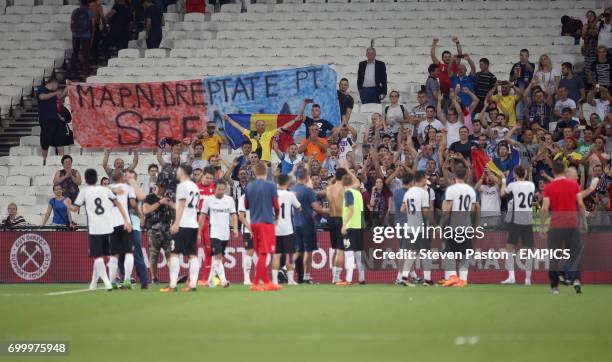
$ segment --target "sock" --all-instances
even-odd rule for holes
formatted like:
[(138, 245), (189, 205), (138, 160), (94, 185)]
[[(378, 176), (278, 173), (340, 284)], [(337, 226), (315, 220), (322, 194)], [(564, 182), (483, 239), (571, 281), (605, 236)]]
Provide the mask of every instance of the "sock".
[(403, 270), (402, 275), (405, 279), (408, 279), (410, 277), (414, 278), (413, 273), (416, 274), (412, 271), (411, 270), (413, 265), (415, 261), (416, 260), (410, 259), (406, 259), (408, 260), (404, 260), (404, 266)]
[(244, 281), (246, 282), (250, 282), (250, 275), (252, 266), (253, 258), (252, 256), (246, 255), (243, 261), (243, 271)]
[(526, 260), (525, 267), (526, 279), (531, 279), (532, 272), (533, 266), (533, 259), (530, 258)]
[(134, 255), (131, 253), (126, 253), (124, 259), (124, 268), (125, 272), (124, 279), (125, 281), (129, 281), (131, 280), (131, 276), (134, 264)]
[(341, 268), (335, 266), (333, 267), (332, 268), (332, 283), (336, 283), (336, 282), (340, 281), (340, 274)]
[(311, 280), (311, 275), (310, 273), (306, 273), (305, 271), (304, 276), (304, 280)]
[(265, 284), (271, 283), (269, 277), (267, 273), (266, 262), (266, 257), (267, 257), (266, 253), (261, 252), (258, 256), (257, 264), (256, 265), (256, 269), (255, 284), (257, 284), (261, 281)]
[(431, 271), (429, 270), (424, 270), (423, 272), (423, 276), (425, 280), (431, 281)]
[(224, 267), (222, 259), (216, 259), (217, 265), (217, 270), (216, 272), (219, 277), (222, 284), (226, 284), (227, 283), (227, 279), (226, 279)]
[(358, 274), (358, 279), (360, 282), (365, 281), (365, 267), (362, 258), (362, 252), (360, 251), (356, 251), (355, 253), (355, 257), (357, 266)]
[[(101, 258), (97, 258), (94, 262), (94, 268), (96, 271), (97, 277), (101, 278), (104, 284), (106, 289), (111, 289), (112, 287), (111, 283), (107, 274), (103, 259)], [(96, 282), (97, 284), (97, 279)]]
[(180, 265), (178, 257), (179, 256), (173, 255), (170, 257), (169, 264), (169, 287), (172, 288), (176, 288), (177, 286), (178, 275), (180, 271)]
[(508, 272), (508, 279), (515, 280), (514, 260), (513, 256), (510, 253), (508, 257), (505, 261), (505, 267)]
[(111, 256), (108, 262), (109, 278), (112, 284), (113, 283), (117, 280), (116, 279), (118, 271), (118, 260), (115, 256)]
[(211, 275), (212, 264), (211, 260), (212, 260), (211, 250), (210, 246), (205, 244), (204, 247), (204, 252), (203, 269), (202, 267), (203, 272), (202, 276), (201, 281), (205, 282), (209, 282), (211, 280), (210, 273)]
[(467, 281), (468, 277), (468, 271), (469, 265), (467, 260), (462, 260), (461, 262), (460, 260), (459, 273), (459, 278), (464, 281)]
[(515, 280), (515, 271), (513, 270), (508, 270), (508, 279), (513, 280)]
[(94, 290), (97, 288), (97, 284), (98, 280), (97, 271), (95, 267), (95, 259), (94, 262), (92, 269), (92, 276), (89, 287), (90, 290)]
[(397, 281), (402, 280), (404, 272), (402, 271), (398, 271), (396, 278)]
[(197, 287), (198, 276), (199, 272), (199, 264), (197, 258), (193, 258), (189, 259), (189, 288), (193, 288), (192, 289)]
[(347, 282), (351, 283), (352, 282), (354, 267), (355, 269), (355, 263), (354, 252), (352, 251), (345, 251), (345, 262), (346, 276), (345, 278)]
[(288, 270), (287, 273), (288, 283), (293, 283), (295, 282), (294, 277), (294, 270)]
[[(414, 279), (418, 279), (418, 275), (417, 274), (414, 270), (410, 270), (410, 277)], [(414, 264), (414, 260), (410, 260), (409, 262), (410, 264), (411, 269), (413, 264)]]
[(274, 284), (278, 284), (278, 269), (272, 269), (272, 283)]

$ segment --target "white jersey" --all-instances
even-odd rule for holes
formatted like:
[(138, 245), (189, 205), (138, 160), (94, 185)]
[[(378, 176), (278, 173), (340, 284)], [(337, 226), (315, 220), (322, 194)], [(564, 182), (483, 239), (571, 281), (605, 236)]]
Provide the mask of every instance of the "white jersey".
[[(117, 199), (127, 214), (128, 213), (129, 201), (136, 198), (135, 192), (133, 188), (127, 184), (124, 183), (112, 184), (108, 187), (116, 193)], [(113, 227), (124, 226), (124, 220), (119, 210), (117, 207), (113, 207)], [(121, 192), (121, 194), (117, 193)]]
[(449, 201), (452, 202), (452, 210), (450, 222), (452, 226), (467, 226), (471, 225), (471, 215), (470, 211), (472, 211), (475, 203), (476, 203), (476, 194), (473, 188), (467, 184), (463, 183), (455, 183), (447, 188), (445, 196), (445, 201)]
[(501, 196), (499, 187), (497, 185), (491, 186), (485, 185), (481, 185), (480, 191), (481, 216), (485, 217), (490, 216), (497, 216), (501, 215)]
[(353, 144), (356, 144), (355, 143), (352, 139), (352, 134), (349, 133), (347, 137), (339, 139), (338, 144), (339, 148), (339, 152), (338, 159), (341, 161), (346, 160), (346, 156), (348, 153), (353, 151)]
[(206, 198), (202, 205), (202, 212), (208, 216), (209, 220), (209, 237), (212, 239), (218, 239), (222, 241), (229, 241), (230, 239), (231, 216), (237, 213), (234, 202), (230, 196), (224, 195), (221, 199), (215, 196)]
[(116, 200), (116, 195), (108, 188), (100, 186), (88, 186), (81, 189), (74, 203), (77, 207), (85, 205), (88, 223), (88, 233), (91, 235), (104, 235), (113, 233), (113, 211), (114, 205), (113, 201)]
[[(250, 212), (247, 208), (246, 210), (245, 201), (245, 194), (242, 194), (239, 199), (239, 203), (238, 210), (240, 212), (245, 212), (245, 217), (247, 222), (250, 224)], [(243, 235), (246, 234), (250, 234), (249, 230), (244, 225), (241, 225), (241, 231)]]
[(282, 190), (278, 189), (278, 196), (280, 211), (280, 217), (278, 222), (275, 227), (275, 231), (277, 236), (283, 236), (290, 235), (294, 233), (293, 221), (293, 208), (301, 209), (301, 205), (294, 193), (286, 190)]
[(181, 220), (179, 222), (179, 227), (184, 228), (199, 228), (198, 219), (198, 209), (200, 198), (200, 191), (196, 184), (190, 180), (187, 181), (181, 182), (177, 186), (175, 203), (176, 203), (178, 209), (180, 199), (185, 201), (185, 206)]
[(422, 211), (425, 208), (429, 208), (430, 204), (429, 205), (430, 197), (428, 191), (421, 187), (413, 186), (404, 194), (403, 202), (406, 206), (407, 214), (407, 225), (415, 227), (421, 227), (424, 222)]
[(512, 222), (521, 225), (528, 225), (533, 223), (532, 205), (535, 197), (535, 186), (533, 182), (522, 180), (524, 181), (515, 181), (506, 186), (506, 193), (512, 193), (513, 209), (513, 217)]

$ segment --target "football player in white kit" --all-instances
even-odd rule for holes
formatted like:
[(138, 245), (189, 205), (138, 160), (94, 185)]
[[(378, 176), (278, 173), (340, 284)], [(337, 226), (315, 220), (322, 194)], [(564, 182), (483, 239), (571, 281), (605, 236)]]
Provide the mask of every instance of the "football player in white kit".
[[(427, 180), (426, 175), (422, 170), (415, 172), (413, 181), (411, 185), (404, 195), (402, 206), (400, 211), (407, 213), (407, 225), (415, 230), (426, 227), (428, 222), (432, 221), (430, 205), (430, 194), (426, 187)], [(406, 245), (406, 249), (417, 251), (421, 249), (430, 249), (430, 240), (423, 239), (420, 235), (412, 235), (410, 245)], [(404, 266), (402, 272), (402, 280), (407, 281), (409, 277), (410, 271), (415, 261), (412, 259), (404, 260)], [(424, 280), (423, 285), (431, 285), (431, 270), (424, 270)], [(415, 286), (412, 284), (406, 282), (406, 285)]]
[[(447, 188), (442, 208), (444, 212), (450, 213), (450, 226), (454, 228), (472, 226), (472, 221), (471, 217), (476, 204), (476, 194), (473, 188), (465, 182), (467, 174), (467, 170), (465, 166), (461, 165), (455, 167), (455, 183)], [(457, 275), (456, 264), (455, 260), (448, 259), (443, 261), (445, 268), (445, 280), (442, 285), (446, 287), (451, 286), (464, 287), (467, 283), (469, 262), (462, 258), (459, 264), (459, 275)], [(460, 241), (455, 239), (446, 241), (446, 248), (452, 252), (459, 252), (465, 255), (465, 251), (471, 247), (471, 239), (467, 239)]]
[(280, 267), (281, 255), (285, 254), (286, 262), (288, 285), (297, 285), (294, 279), (294, 257), (297, 250), (294, 237), (293, 216), (293, 208), (297, 209), (301, 209), (301, 205), (294, 193), (287, 190), (290, 179), (286, 174), (281, 174), (277, 177), (278, 191), (278, 199), (280, 210), (280, 217), (275, 227), (276, 237), (276, 251), (273, 256), (272, 263), (272, 284), (278, 284), (278, 274)]
[[(508, 238), (506, 246), (509, 256), (505, 262), (505, 266), (508, 273), (508, 278), (500, 283), (505, 284), (516, 284), (514, 265), (514, 259), (513, 254), (516, 246), (520, 240), (522, 248), (533, 248), (534, 241), (533, 232), (533, 216), (532, 207), (535, 197), (535, 186), (533, 182), (524, 179), (527, 177), (525, 167), (517, 166), (513, 169), (515, 180), (506, 186), (506, 178), (502, 178), (501, 190), (500, 192), (502, 197), (508, 194), (512, 194), (511, 204), (513, 208), (508, 207), (509, 219), (505, 220), (509, 223), (508, 234)], [(533, 264), (533, 260), (529, 257), (525, 263), (525, 285), (531, 285), (531, 276)]]
[(202, 204), (201, 213), (199, 223), (202, 227), (205, 222), (205, 218), (208, 219), (209, 229), (208, 229), (211, 242), (211, 252), (213, 256), (211, 267), (211, 276), (209, 279), (209, 287), (214, 287), (213, 280), (215, 273), (219, 278), (224, 289), (231, 284), (227, 281), (223, 264), (223, 257), (231, 236), (238, 237), (238, 230), (236, 210), (234, 200), (229, 196), (225, 195), (227, 184), (222, 180), (215, 181), (215, 193), (213, 197), (207, 197)]
[(119, 202), (115, 194), (108, 188), (97, 185), (97, 173), (95, 169), (87, 169), (84, 174), (87, 187), (81, 188), (73, 206), (69, 198), (65, 200), (66, 207), (72, 212), (78, 212), (84, 204), (88, 223), (88, 256), (94, 259), (92, 277), (89, 288), (91, 290), (96, 290), (98, 279), (102, 279), (106, 290), (111, 291), (112, 285), (105, 268), (103, 256), (110, 256), (110, 237), (113, 232), (112, 222), (113, 216), (113, 205), (117, 208), (120, 214), (123, 219), (126, 231), (131, 231), (131, 224), (126, 211)]
[(176, 213), (174, 222), (170, 229), (171, 234), (174, 235), (174, 244), (170, 254), (169, 267), (169, 275), (170, 277), (169, 286), (160, 290), (162, 292), (172, 292), (177, 291), (177, 286), (178, 276), (180, 269), (179, 254), (187, 255), (189, 259), (189, 285), (180, 291), (196, 291), (199, 269), (199, 264), (197, 258), (197, 252), (196, 243), (198, 239), (199, 224), (198, 221), (198, 209), (200, 197), (200, 191), (196, 184), (190, 178), (192, 171), (192, 167), (186, 164), (181, 164), (177, 170), (177, 177), (180, 182), (177, 186), (175, 203), (176, 207)]
[[(114, 289), (119, 287), (115, 280), (119, 271), (119, 259), (122, 254), (124, 257), (124, 280), (121, 287), (131, 289), (132, 287), (130, 278), (134, 265), (134, 245), (131, 233), (125, 226), (125, 223), (118, 208), (114, 206), (112, 225), (114, 229), (110, 239), (110, 251), (111, 255), (108, 262), (109, 272), (109, 276)], [(117, 196), (117, 198), (123, 209), (127, 211), (129, 204), (135, 201), (136, 197), (134, 189), (125, 182), (125, 176), (122, 170), (116, 168), (111, 174), (112, 182), (110, 188)]]
[(243, 259), (243, 285), (252, 285), (250, 275), (253, 264), (257, 262), (254, 252), (252, 237), (250, 229), (250, 213), (248, 209), (246, 209), (245, 202), (245, 196), (243, 192), (239, 199), (238, 208), (238, 215), (241, 225), (241, 232), (245, 251)]

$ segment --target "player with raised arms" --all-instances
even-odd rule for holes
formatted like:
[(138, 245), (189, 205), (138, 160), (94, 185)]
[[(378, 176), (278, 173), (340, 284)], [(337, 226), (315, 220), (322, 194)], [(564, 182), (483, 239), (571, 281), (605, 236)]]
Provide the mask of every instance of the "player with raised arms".
[(268, 169), (265, 161), (261, 161), (254, 165), (255, 180), (249, 183), (245, 191), (245, 209), (250, 211), (251, 222), (250, 226), (254, 248), (258, 255), (254, 284), (250, 287), (252, 291), (272, 291), (279, 290), (281, 286), (271, 283), (266, 267), (267, 255), (276, 253), (275, 224), (279, 216), (279, 208), (277, 188), (272, 182), (267, 181)]
[(278, 196), (280, 212), (280, 216), (275, 228), (276, 236), (276, 248), (272, 262), (272, 284), (278, 284), (278, 274), (280, 266), (281, 256), (285, 256), (287, 271), (288, 285), (297, 285), (294, 278), (294, 261), (296, 250), (296, 245), (294, 237), (293, 216), (293, 209), (301, 209), (301, 205), (294, 193), (287, 190), (290, 179), (286, 174), (281, 174), (277, 177), (278, 191)]
[[(450, 214), (450, 226), (456, 230), (457, 228), (471, 226), (472, 222), (471, 216), (476, 204), (476, 194), (473, 188), (465, 182), (467, 174), (466, 166), (460, 165), (455, 167), (454, 173), (455, 179), (455, 183), (447, 188), (444, 201), (442, 207), (443, 212)], [(451, 286), (462, 287), (467, 284), (469, 262), (465, 259), (461, 259), (459, 263), (459, 275), (457, 275), (456, 264), (455, 260), (447, 259), (442, 262), (445, 264), (445, 280), (442, 285), (445, 287)], [(471, 248), (471, 239), (467, 238), (461, 241), (454, 239), (445, 241), (450, 252), (459, 252), (465, 255), (465, 251)]]
[[(535, 197), (535, 186), (533, 182), (525, 179), (527, 173), (524, 167), (519, 165), (513, 169), (515, 180), (506, 186), (506, 178), (502, 179), (500, 194), (503, 197), (508, 194), (512, 194), (512, 210), (509, 205), (510, 220), (507, 220), (509, 224), (508, 234), (508, 238), (506, 246), (509, 256), (506, 260), (505, 266), (509, 276), (501, 284), (516, 284), (513, 255), (516, 245), (520, 242), (523, 248), (533, 248), (534, 243), (533, 230), (533, 213), (532, 208)], [(531, 278), (533, 263), (532, 259), (528, 258), (525, 263), (525, 285), (531, 285)]]
[[(208, 228), (211, 245), (211, 252), (213, 257), (210, 275), (217, 275), (221, 281), (221, 285), (225, 288), (230, 285), (226, 278), (223, 263), (223, 257), (230, 239), (231, 233), (234, 237), (238, 236), (238, 228), (235, 204), (233, 199), (225, 194), (227, 184), (222, 180), (215, 181), (215, 193), (213, 197), (209, 197), (204, 200), (201, 211), (202, 212), (199, 222), (201, 228), (204, 224), (206, 218), (208, 221)], [(209, 284), (210, 287), (214, 287), (211, 276)]]
[[(131, 232), (127, 230), (124, 220), (118, 207), (113, 207), (113, 220), (112, 224), (114, 229), (110, 239), (110, 251), (111, 255), (109, 259), (109, 276), (114, 289), (119, 287), (115, 281), (119, 271), (119, 259), (123, 254), (124, 260), (124, 280), (121, 287), (131, 289), (131, 275), (134, 265), (134, 245)], [(113, 182), (109, 187), (117, 195), (117, 199), (122, 207), (126, 212), (131, 204), (135, 205), (136, 194), (133, 188), (125, 182), (125, 175), (123, 171), (119, 169), (115, 169), (111, 174), (111, 178)]]
[(192, 171), (192, 167), (186, 164), (181, 164), (177, 170), (177, 177), (180, 183), (177, 186), (175, 200), (176, 210), (175, 219), (170, 229), (171, 234), (174, 235), (174, 244), (170, 253), (169, 268), (169, 286), (160, 290), (162, 292), (177, 292), (177, 287), (178, 277), (180, 270), (179, 254), (187, 255), (189, 259), (189, 285), (181, 290), (185, 292), (196, 291), (199, 269), (199, 264), (197, 258), (197, 252), (196, 243), (199, 236), (198, 209), (200, 196), (200, 192), (197, 186), (190, 178)]
[(64, 202), (67, 208), (72, 212), (78, 212), (84, 204), (88, 223), (88, 256), (94, 259), (93, 266), (92, 279), (88, 289), (92, 290), (96, 290), (98, 279), (102, 279), (106, 290), (111, 291), (112, 285), (105, 268), (103, 256), (110, 256), (110, 237), (113, 232), (113, 206), (117, 208), (123, 220), (127, 232), (132, 231), (130, 220), (125, 210), (115, 195), (109, 188), (97, 185), (98, 179), (97, 173), (95, 169), (87, 169), (84, 174), (87, 187), (80, 189), (80, 190), (73, 206), (69, 197)]

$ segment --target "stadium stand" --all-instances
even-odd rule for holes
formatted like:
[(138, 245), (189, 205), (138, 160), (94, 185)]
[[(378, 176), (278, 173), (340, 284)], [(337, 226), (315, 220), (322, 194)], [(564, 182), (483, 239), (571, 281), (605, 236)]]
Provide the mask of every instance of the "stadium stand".
[(57, 1), (14, 0), (12, 5), (6, 6), (6, 0), (0, 6), (0, 29), (2, 33), (0, 41), (0, 115), (7, 115), (13, 106), (20, 103), (23, 96), (31, 93), (33, 86), (40, 83), (43, 78), (51, 75), (55, 68), (63, 66), (66, 50), (71, 48), (69, 26), (71, 13), (76, 5), (59, 5)]
[[(131, 41), (129, 49), (123, 49), (93, 76), (86, 78), (90, 82), (130, 82), (183, 79), (327, 63), (333, 64), (339, 76), (348, 78), (353, 99), (360, 101), (356, 91), (357, 63), (364, 59), (366, 46), (377, 48), (377, 58), (386, 62), (389, 76), (389, 90), (400, 90), (403, 103), (413, 103), (417, 91), (426, 79), (432, 37), (441, 38), (438, 52), (451, 48), (450, 36), (459, 36), (465, 50), (475, 59), (486, 55), (491, 62), (491, 71), (505, 79), (521, 48), (531, 48), (534, 60), (541, 54), (549, 54), (557, 67), (566, 60), (580, 67), (582, 56), (572, 37), (560, 37), (560, 16), (583, 17), (587, 9), (601, 8), (602, 3), (594, 0), (524, 1), (363, 1), (287, 0), (280, 4), (252, 3), (246, 13), (241, 13), (240, 5), (228, 4), (213, 14), (179, 13), (180, 6), (170, 6), (164, 15), (165, 23), (161, 49), (147, 49), (143, 40)], [(15, 0), (8, 7), (5, 0), (0, 1), (0, 113), (5, 114), (40, 82), (62, 64), (70, 47), (69, 16), (76, 5), (63, 5), (62, 0)], [(41, 129), (34, 127), (30, 136), (22, 137), (19, 146), (11, 147), (9, 156), (0, 157), (0, 217), (5, 217), (7, 202), (16, 202), (20, 213), (30, 223), (39, 224), (46, 209), (46, 204), (52, 193), (52, 179), (54, 172), (61, 168), (59, 156), (48, 157), (46, 166), (42, 165), (38, 136)], [(102, 150), (84, 150), (72, 145), (65, 150), (74, 157), (74, 167), (81, 170), (94, 164), (102, 175)], [(382, 109), (380, 105), (368, 105), (360, 109), (356, 103), (350, 123), (363, 132), (369, 114)], [(148, 164), (156, 162), (153, 152), (141, 153), (137, 172), (144, 177)], [(127, 152), (112, 152), (111, 158), (131, 159)], [(224, 159), (232, 160), (231, 151), (223, 150)], [(82, 213), (73, 217), (77, 223), (84, 223)]]

